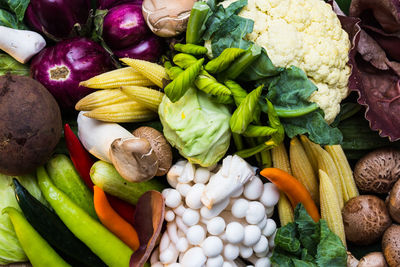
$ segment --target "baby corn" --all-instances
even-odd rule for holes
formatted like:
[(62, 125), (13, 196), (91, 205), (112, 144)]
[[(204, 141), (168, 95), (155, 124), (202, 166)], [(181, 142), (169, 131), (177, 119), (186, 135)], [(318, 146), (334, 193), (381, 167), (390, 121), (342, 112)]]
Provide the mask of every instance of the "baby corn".
[(115, 104), (94, 109), (84, 114), (85, 116), (96, 119), (101, 121), (110, 122), (117, 122), (121, 123), (128, 122), (140, 122), (150, 120), (156, 118), (157, 114), (141, 105), (135, 101), (130, 101), (128, 102)]
[(331, 181), (330, 177), (323, 170), (319, 170), (320, 188), (319, 186), (320, 194), (320, 200), (321, 218), (327, 221), (328, 226), (332, 232), (339, 236), (345, 246), (346, 246), (346, 242), (343, 221), (341, 211), (341, 209), (334, 186)]
[(131, 67), (126, 67), (111, 71), (98, 75), (80, 83), (80, 85), (90, 88), (97, 89), (110, 89), (117, 88), (121, 86), (128, 86), (132, 85), (141, 86), (150, 86), (154, 85), (154, 83), (137, 71)]
[(303, 147), (298, 138), (295, 137), (290, 140), (290, 151), (289, 149), (290, 157), (290, 165), (292, 170), (293, 176), (297, 179), (306, 187), (315, 203), (318, 204), (319, 202), (319, 196), (318, 181), (310, 162)]
[(129, 97), (119, 89), (113, 89), (111, 90), (108, 89), (96, 91), (79, 100), (75, 106), (75, 110), (85, 111), (89, 111), (98, 108), (119, 103), (127, 102), (133, 100)]
[(157, 90), (151, 89), (146, 87), (132, 86), (124, 86), (122, 87), (121, 88), (123, 93), (124, 93), (147, 108), (155, 112), (158, 112), (158, 107), (160, 104), (164, 95), (165, 94)]
[(161, 88), (163, 88), (163, 80), (169, 80), (168, 76), (164, 67), (159, 65), (158, 64), (143, 60), (127, 58), (121, 58), (120, 60), (123, 62), (136, 70), (153, 82), (156, 85)]
[(352, 198), (358, 196), (359, 194), (357, 187), (355, 183), (352, 171), (342, 148), (341, 145), (328, 145), (324, 148), (330, 155), (334, 161), (337, 169), (338, 169), (342, 184), (344, 201), (346, 202)]
[(302, 135), (300, 135), (300, 139), (307, 156), (311, 165), (313, 169), (315, 174), (318, 175), (318, 162), (311, 148), (310, 142), (311, 142), (306, 136)]

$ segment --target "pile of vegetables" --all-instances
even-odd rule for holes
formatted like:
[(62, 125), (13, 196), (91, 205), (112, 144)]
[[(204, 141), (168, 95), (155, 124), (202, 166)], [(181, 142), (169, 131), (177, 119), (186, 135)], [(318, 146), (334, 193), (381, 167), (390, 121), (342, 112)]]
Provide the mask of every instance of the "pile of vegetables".
[(176, 267), (227, 266), (399, 266), (400, 181), (399, 125), (398, 114), (400, 61), (399, 52), (400, 9), (396, 0), (342, 0), (338, 1), (304, 0), (295, 1), (219, 0), (196, 1), (168, 0), (57, 0), (0, 0), (0, 176), (0, 264), (29, 261), (33, 266), (172, 266)]

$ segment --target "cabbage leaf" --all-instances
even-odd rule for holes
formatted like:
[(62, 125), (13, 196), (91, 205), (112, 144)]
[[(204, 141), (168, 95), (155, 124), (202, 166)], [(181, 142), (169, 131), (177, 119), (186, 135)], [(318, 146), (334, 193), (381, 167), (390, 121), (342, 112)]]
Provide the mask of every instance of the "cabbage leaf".
[(11, 74), (29, 76), (30, 72), (29, 66), (24, 64), (20, 63), (10, 56), (6, 54), (1, 54), (0, 52), (0, 76), (8, 73)]

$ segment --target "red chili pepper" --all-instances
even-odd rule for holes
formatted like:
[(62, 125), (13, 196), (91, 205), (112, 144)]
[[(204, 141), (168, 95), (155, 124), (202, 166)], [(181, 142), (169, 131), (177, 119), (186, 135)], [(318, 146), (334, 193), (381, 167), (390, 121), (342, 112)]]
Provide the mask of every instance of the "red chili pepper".
[[(93, 187), (94, 185), (90, 177), (90, 170), (94, 162), (90, 155), (83, 146), (68, 124), (64, 124), (64, 135), (67, 147), (72, 161), (76, 169), (80, 176), (84, 181), (87, 186), (93, 191)], [(119, 215), (132, 224), (133, 224), (134, 220), (134, 216), (135, 208), (134, 206), (120, 199), (110, 195), (107, 195), (107, 199), (112, 207)]]

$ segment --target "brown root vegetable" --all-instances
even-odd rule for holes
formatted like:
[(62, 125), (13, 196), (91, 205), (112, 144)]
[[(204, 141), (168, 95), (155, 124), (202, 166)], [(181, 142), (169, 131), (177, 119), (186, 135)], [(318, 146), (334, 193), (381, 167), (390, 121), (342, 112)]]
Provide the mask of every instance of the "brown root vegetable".
[(190, 14), (193, 5), (196, 0), (144, 0), (142, 4), (142, 12), (146, 22), (152, 32), (159, 36), (164, 37), (172, 37), (183, 33), (186, 29)]
[(390, 267), (396, 267), (400, 266), (400, 226), (394, 224), (388, 228), (385, 232), (382, 239), (382, 248), (386, 261)]
[(60, 110), (58, 105), (53, 96), (49, 93), (45, 87), (35, 80), (29, 77), (12, 75), (0, 76), (0, 173), (11, 175), (20, 175), (32, 172), (39, 166), (43, 164), (49, 159), (61, 136), (62, 128), (62, 123)]
[(392, 222), (386, 207), (384, 201), (377, 197), (372, 195), (360, 195), (349, 200), (345, 205), (342, 212), (345, 234), (347, 240), (359, 245), (368, 245), (378, 240), (382, 235), (386, 229), (390, 226)]
[(369, 153), (359, 160), (355, 166), (354, 171), (354, 176), (357, 186), (361, 191), (381, 194), (389, 192), (394, 184), (400, 177), (400, 151), (393, 148), (382, 148)]
[(160, 176), (164, 175), (168, 172), (171, 167), (172, 163), (172, 153), (170, 144), (167, 141), (162, 133), (151, 127), (142, 126), (136, 129), (133, 133), (133, 135), (142, 138), (147, 139), (150, 143), (158, 159), (158, 168), (156, 176)]
[(395, 222), (400, 223), (400, 180), (398, 180), (393, 187), (389, 194), (387, 206), (391, 217)]
[(361, 258), (357, 267), (386, 267), (388, 266), (386, 262), (385, 258), (382, 252), (373, 252), (369, 253), (362, 258)]

